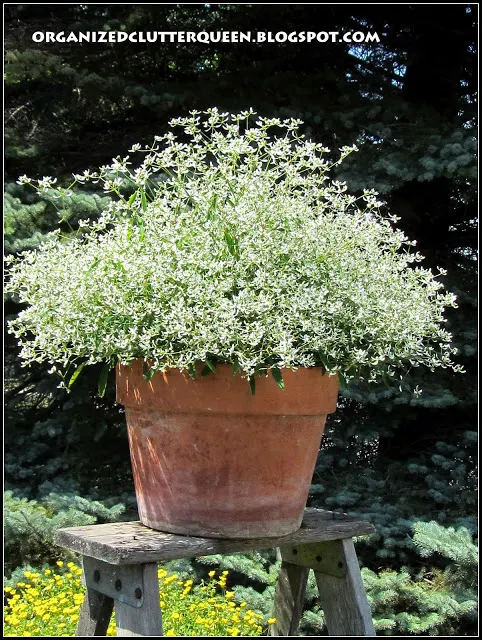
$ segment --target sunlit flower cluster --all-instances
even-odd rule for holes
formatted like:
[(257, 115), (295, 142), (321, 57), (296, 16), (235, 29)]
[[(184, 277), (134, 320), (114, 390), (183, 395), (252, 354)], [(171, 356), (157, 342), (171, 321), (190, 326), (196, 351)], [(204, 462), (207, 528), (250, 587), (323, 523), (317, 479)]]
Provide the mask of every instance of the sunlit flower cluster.
[(355, 149), (344, 146), (334, 158), (324, 146), (302, 137), (299, 120), (257, 119), (253, 112), (230, 114), (211, 110), (171, 121), (172, 131), (156, 137), (153, 146), (134, 145), (130, 152), (144, 156), (140, 166), (129, 156), (115, 158), (110, 166), (76, 175), (66, 190), (56, 186), (50, 177), (35, 181), (23, 176), (19, 181), (60, 197), (79, 184), (100, 182), (113, 199), (99, 220), (82, 222), (77, 237), (54, 233), (37, 252), (26, 252), (10, 264), (6, 289), (27, 306), (9, 326), (21, 345), (25, 363), (49, 361), (72, 371), (83, 362), (129, 363), (134, 357), (149, 360), (152, 371), (174, 367), (192, 372), (198, 362), (230, 362), (247, 377), (270, 369), (319, 366), (348, 378), (387, 379), (412, 366), (461, 368), (452, 362), (451, 336), (444, 328), (444, 308), (456, 306), (454, 295), (444, 292), (436, 274), (417, 265), (422, 259), (402, 232), (394, 228), (395, 218), (380, 215), (380, 203), (372, 190), (359, 197), (348, 194), (346, 184), (328, 179), (328, 171)]
[(4, 590), (7, 602), (5, 607), (4, 624), (4, 635), (9, 636), (73, 636), (78, 619), (80, 607), (83, 601), (83, 588), (80, 581), (81, 569), (71, 562), (63, 569), (63, 562), (59, 560), (58, 564), (62, 571), (46, 569), (42, 572), (24, 571), (24, 580), (17, 583), (16, 588), (7, 586)]
[[(170, 574), (162, 567), (158, 572), (164, 636), (259, 636), (276, 621), (275, 617), (266, 619), (259, 613), (249, 609), (246, 602), (235, 603), (235, 592), (226, 589), (228, 572), (224, 571), (219, 577), (214, 571), (209, 573), (209, 581), (194, 585), (193, 579), (182, 579), (176, 574)], [(9, 636), (74, 636), (85, 591), (80, 579), (81, 569), (73, 563), (63, 566), (63, 561), (58, 561), (59, 570), (46, 569), (41, 572), (24, 571), (24, 580), (17, 583), (16, 588), (8, 586), (4, 589), (6, 599), (4, 635)], [(106, 634), (116, 636), (114, 615)]]

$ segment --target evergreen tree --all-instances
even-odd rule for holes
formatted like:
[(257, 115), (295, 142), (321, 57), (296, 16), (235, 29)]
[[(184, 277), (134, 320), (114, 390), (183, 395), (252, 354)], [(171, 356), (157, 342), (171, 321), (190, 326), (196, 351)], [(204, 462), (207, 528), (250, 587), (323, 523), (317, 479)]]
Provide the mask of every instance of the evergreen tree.
[[(329, 419), (309, 502), (314, 506), (343, 509), (373, 521), (378, 535), (358, 547), (367, 572), (409, 566), (410, 581), (420, 567), (420, 555), (407, 535), (416, 520), (475, 532), (476, 451), (476, 175), (477, 5), (390, 5), (278, 5), (275, 11), (268, 5), (10, 5), (6, 7), (5, 149), (6, 155), (5, 248), (8, 253), (36, 247), (46, 233), (60, 223), (66, 233), (77, 228), (78, 219), (97, 216), (106, 202), (103, 192), (77, 195), (60, 205), (16, 185), (18, 175), (52, 175), (67, 183), (72, 173), (104, 164), (137, 142), (150, 143), (154, 135), (165, 130), (168, 118), (215, 105), (224, 110), (254, 109), (265, 116), (298, 117), (306, 122), (306, 134), (336, 150), (342, 145), (356, 143), (361, 150), (345, 163), (339, 177), (355, 190), (368, 186), (378, 190), (425, 258), (427, 266), (447, 268), (446, 286), (457, 294), (460, 307), (447, 317), (466, 374), (412, 370), (395, 388), (352, 386), (343, 390), (337, 413)], [(16, 496), (42, 501), (49, 493), (76, 495), (109, 504), (127, 504), (126, 517), (136, 518), (123, 412), (115, 405), (112, 379), (105, 399), (96, 398), (98, 370), (85, 371), (67, 395), (56, 388), (56, 380), (47, 367), (21, 368), (13, 340), (7, 335), (5, 356), (6, 386), (5, 480)], [(34, 43), (30, 35), (36, 31), (154, 30), (205, 31), (301, 31), (378, 32), (381, 42), (355, 45), (346, 43), (180, 44), (110, 44)], [(251, 562), (250, 574), (267, 577), (273, 556)], [(397, 622), (386, 633), (408, 631), (411, 621)], [(446, 627), (431, 619), (417, 634)], [(6, 301), (7, 318), (20, 310), (14, 300)], [(400, 594), (406, 577), (393, 578)], [(437, 568), (450, 580), (442, 561)], [(417, 397), (406, 389), (421, 388)]]

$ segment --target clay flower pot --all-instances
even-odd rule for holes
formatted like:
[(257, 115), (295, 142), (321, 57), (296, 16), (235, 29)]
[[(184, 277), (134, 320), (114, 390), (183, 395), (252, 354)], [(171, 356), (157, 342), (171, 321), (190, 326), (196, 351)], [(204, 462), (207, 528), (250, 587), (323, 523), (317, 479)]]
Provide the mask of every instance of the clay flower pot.
[(231, 538), (275, 537), (292, 533), (300, 527), (327, 414), (335, 412), (337, 399), (337, 376), (322, 375), (318, 367), (283, 371), (285, 390), (280, 390), (271, 375), (256, 379), (256, 395), (252, 396), (246, 379), (233, 375), (231, 365), (218, 365), (216, 374), (194, 378), (173, 368), (164, 374), (158, 372), (148, 383), (142, 375), (142, 361), (134, 361), (132, 366), (117, 366), (117, 401), (125, 407), (137, 502), (142, 523), (157, 530), (196, 536)]

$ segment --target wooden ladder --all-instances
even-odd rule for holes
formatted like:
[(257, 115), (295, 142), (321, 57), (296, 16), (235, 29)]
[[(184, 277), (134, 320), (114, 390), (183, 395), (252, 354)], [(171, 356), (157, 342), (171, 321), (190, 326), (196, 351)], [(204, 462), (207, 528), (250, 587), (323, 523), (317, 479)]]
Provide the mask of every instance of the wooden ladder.
[(227, 554), (277, 547), (282, 563), (275, 594), (273, 615), (277, 622), (269, 628), (272, 636), (296, 635), (302, 612), (307, 581), (310, 568), (314, 571), (322, 609), (329, 635), (338, 636), (376, 636), (352, 538), (372, 533), (374, 529), (371, 524), (343, 514), (318, 509), (306, 509), (301, 528), (293, 534), (277, 538), (235, 540), (192, 537), (165, 533), (150, 529), (138, 522), (130, 522), (96, 525), (59, 529), (54, 540), (60, 546), (82, 554), (83, 578), (87, 588), (75, 636), (105, 636), (114, 608), (118, 636), (163, 636), (157, 564), (169, 560), (217, 554)]

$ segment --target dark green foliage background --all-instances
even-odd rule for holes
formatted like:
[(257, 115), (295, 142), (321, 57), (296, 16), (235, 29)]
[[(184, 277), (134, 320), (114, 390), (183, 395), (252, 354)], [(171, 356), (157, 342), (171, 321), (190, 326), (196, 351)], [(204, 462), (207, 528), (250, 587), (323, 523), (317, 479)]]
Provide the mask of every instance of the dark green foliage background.
[[(314, 477), (309, 504), (361, 514), (375, 524), (378, 534), (358, 545), (361, 562), (371, 571), (406, 568), (413, 577), (426, 566), (443, 573), (452, 560), (440, 555), (423, 562), (410, 535), (414, 521), (435, 521), (445, 527), (464, 527), (476, 536), (476, 177), (477, 5), (279, 5), (70, 5), (6, 5), (5, 248), (7, 254), (36, 246), (60, 221), (66, 230), (81, 218), (97, 216), (106, 200), (101, 192), (73, 196), (63, 210), (14, 183), (19, 175), (70, 177), (71, 173), (105, 164), (136, 142), (150, 143), (154, 135), (165, 131), (169, 118), (214, 105), (225, 111), (252, 108), (264, 116), (299, 117), (305, 121), (307, 135), (334, 149), (356, 142), (361, 149), (344, 163), (339, 176), (353, 189), (376, 188), (431, 266), (447, 268), (446, 286), (458, 295), (459, 307), (447, 317), (467, 373), (414, 369), (399, 388), (345, 388), (337, 415), (330, 417)], [(5, 480), (8, 493), (6, 573), (20, 564), (51, 560), (58, 551), (50, 546), (15, 544), (18, 538), (33, 539), (42, 522), (67, 512), (67, 501), (77, 499), (65, 523), (135, 517), (135, 503), (122, 410), (115, 403), (113, 378), (104, 399), (95, 396), (99, 372), (94, 366), (80, 377), (69, 396), (56, 388), (57, 380), (45, 367), (21, 368), (15, 343), (7, 334), (5, 353), (6, 422), (5, 435)], [(371, 31), (380, 34), (381, 43), (352, 46), (343, 43), (227, 44), (88, 44), (34, 43), (30, 35), (36, 31), (221, 31)], [(19, 508), (10, 495), (40, 502), (44, 511), (22, 503), (30, 525), (12, 524), (9, 515)], [(474, 634), (473, 614), (462, 615), (451, 634)], [(239, 567), (239, 581), (259, 592), (263, 583)], [(440, 580), (443, 588), (460, 595), (462, 582)], [(431, 619), (419, 634), (447, 629)], [(6, 317), (11, 317), (20, 310), (14, 300), (6, 300)], [(417, 385), (424, 390), (418, 399), (406, 389)], [(388, 633), (402, 633), (403, 623)]]

